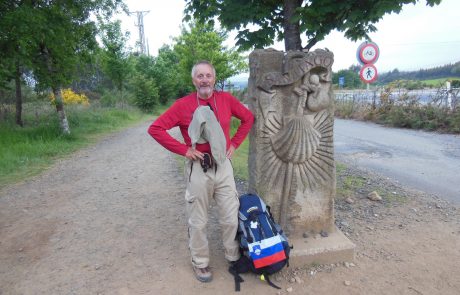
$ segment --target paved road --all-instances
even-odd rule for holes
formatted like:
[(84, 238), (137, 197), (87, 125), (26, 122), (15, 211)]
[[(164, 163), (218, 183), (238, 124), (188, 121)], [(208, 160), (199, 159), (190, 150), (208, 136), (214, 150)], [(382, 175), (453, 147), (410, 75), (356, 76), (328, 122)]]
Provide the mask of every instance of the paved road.
[(460, 136), (385, 127), (376, 124), (347, 120), (335, 119), (335, 150), (338, 160), (350, 161), (360, 166), (379, 173), (398, 181), (406, 186), (433, 194), (460, 205)]

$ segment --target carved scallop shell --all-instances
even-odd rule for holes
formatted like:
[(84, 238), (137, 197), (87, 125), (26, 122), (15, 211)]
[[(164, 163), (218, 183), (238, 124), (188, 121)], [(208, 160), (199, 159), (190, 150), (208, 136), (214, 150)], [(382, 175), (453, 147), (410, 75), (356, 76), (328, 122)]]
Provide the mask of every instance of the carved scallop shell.
[(320, 143), (321, 135), (305, 117), (295, 117), (288, 122), (285, 127), (276, 134), (270, 138), (273, 150), (280, 159), (285, 162), (299, 163), (303, 163), (314, 155)]

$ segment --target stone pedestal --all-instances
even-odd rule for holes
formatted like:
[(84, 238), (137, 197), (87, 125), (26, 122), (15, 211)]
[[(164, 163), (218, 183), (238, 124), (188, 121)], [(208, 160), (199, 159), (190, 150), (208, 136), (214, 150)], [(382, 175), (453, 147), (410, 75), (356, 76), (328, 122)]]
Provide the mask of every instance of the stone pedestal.
[(290, 267), (300, 267), (314, 263), (323, 264), (328, 264), (340, 262), (350, 262), (354, 260), (355, 256), (355, 246), (339, 229), (335, 228), (327, 237), (322, 237), (314, 236), (306, 238), (302, 238), (290, 239), (289, 242), (293, 247), (290, 254)]
[[(354, 256), (351, 243), (334, 226), (334, 202), (336, 183), (333, 141), (333, 129), (334, 117), (332, 83), (332, 72), (333, 54), (326, 50), (318, 50), (308, 53), (297, 51), (283, 52), (269, 49), (253, 51), (250, 56), (250, 73), (248, 89), (249, 107), (256, 117), (255, 123), (250, 135), (249, 170), (249, 192), (259, 194), (271, 208), (273, 215), (287, 233), (291, 244), (295, 242), (292, 262), (314, 259), (321, 257), (321, 261), (327, 262), (326, 257), (333, 261), (352, 260)], [(304, 232), (313, 237), (322, 231), (328, 233), (329, 237), (315, 242), (303, 239)], [(311, 253), (322, 253), (320, 256)]]

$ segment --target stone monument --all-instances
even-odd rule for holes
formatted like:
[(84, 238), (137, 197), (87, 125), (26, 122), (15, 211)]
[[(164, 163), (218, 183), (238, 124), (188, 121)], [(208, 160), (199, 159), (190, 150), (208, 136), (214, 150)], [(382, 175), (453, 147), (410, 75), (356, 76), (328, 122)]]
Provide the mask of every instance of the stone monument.
[(291, 253), (291, 263), (300, 264), (313, 262), (328, 263), (354, 260), (354, 246), (334, 225), (335, 170), (333, 136), (334, 111), (332, 85), (332, 75), (333, 53), (327, 50), (316, 50), (312, 52), (293, 51), (285, 52), (268, 49), (252, 51), (249, 58), (250, 72), (248, 91), (249, 107), (256, 117), (256, 121), (250, 135), (249, 170), (249, 191), (260, 195), (271, 208), (274, 217), (282, 225), (294, 247)]

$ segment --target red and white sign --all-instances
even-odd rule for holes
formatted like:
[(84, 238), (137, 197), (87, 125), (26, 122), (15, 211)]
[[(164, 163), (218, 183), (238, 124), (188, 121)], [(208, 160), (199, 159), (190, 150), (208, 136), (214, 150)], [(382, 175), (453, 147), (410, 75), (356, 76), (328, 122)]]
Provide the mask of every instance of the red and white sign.
[(362, 64), (372, 64), (376, 62), (378, 60), (379, 56), (379, 49), (376, 43), (365, 41), (367, 42), (364, 42), (358, 47), (357, 56), (358, 61)]
[(363, 66), (360, 71), (360, 77), (363, 82), (367, 83), (371, 83), (375, 81), (376, 81), (378, 75), (376, 67), (372, 64), (367, 64)]

